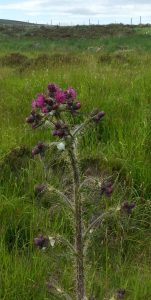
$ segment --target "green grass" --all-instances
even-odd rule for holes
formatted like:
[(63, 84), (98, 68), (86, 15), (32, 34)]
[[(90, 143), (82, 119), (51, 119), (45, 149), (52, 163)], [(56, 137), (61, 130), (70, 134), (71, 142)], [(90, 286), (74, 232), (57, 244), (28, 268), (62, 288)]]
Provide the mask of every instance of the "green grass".
[[(46, 289), (46, 282), (53, 273), (63, 286), (72, 293), (73, 282), (71, 274), (72, 270), (71, 263), (63, 246), (60, 245), (48, 252), (41, 253), (33, 247), (33, 238), (41, 231), (50, 235), (54, 232), (60, 232), (71, 239), (71, 231), (68, 214), (58, 206), (55, 211), (49, 209), (47, 202), (43, 206), (34, 198), (34, 184), (44, 182), (44, 177), (41, 164), (38, 158), (32, 159), (29, 154), (22, 157), (16, 151), (14, 155), (12, 150), (26, 144), (29, 150), (40, 140), (50, 141), (52, 138), (49, 129), (44, 132), (40, 129), (31, 131), (25, 121), (31, 109), (31, 101), (38, 92), (45, 91), (48, 82), (55, 82), (63, 88), (71, 85), (77, 90), (78, 96), (82, 104), (82, 112), (89, 112), (97, 106), (106, 112), (105, 118), (97, 128), (90, 128), (85, 137), (81, 137), (81, 145), (79, 151), (82, 167), (92, 169), (95, 160), (100, 176), (110, 176), (117, 181), (112, 199), (101, 199), (98, 204), (98, 210), (106, 206), (116, 205), (127, 199), (136, 202), (136, 208), (131, 217), (123, 218), (108, 219), (92, 240), (88, 257), (87, 288), (89, 294), (94, 293), (97, 300), (108, 300), (112, 298), (118, 288), (125, 287), (128, 300), (151, 300), (150, 279), (150, 241), (151, 207), (150, 202), (151, 190), (150, 186), (151, 168), (150, 140), (151, 136), (150, 115), (151, 80), (151, 65), (150, 42), (146, 36), (136, 34), (135, 36), (109, 37), (99, 39), (65, 39), (62, 46), (62, 40), (56, 41), (45, 40), (41, 38), (27, 37), (21, 41), (13, 37), (9, 40), (2, 38), (0, 69), (0, 126), (1, 130), (0, 137), (1, 142), (0, 155), (1, 178), (0, 193), (1, 197), (0, 216), (0, 229), (1, 233), (0, 252), (0, 263), (1, 267), (0, 278), (0, 299), (15, 300), (26, 299), (30, 300), (53, 299)], [(28, 60), (28, 65), (16, 61), (12, 64), (6, 56), (15, 52), (19, 52), (24, 54)], [(53, 173), (52, 182), (59, 187), (61, 175), (58, 167)], [(41, 48), (34, 50), (29, 46), (37, 41)], [(93, 49), (86, 49), (90, 46), (97, 47), (103, 44), (103, 48), (97, 52)], [(42, 54), (46, 54), (46, 60), (41, 59), (35, 60)], [(93, 209), (93, 198), (92, 196), (90, 210)], [(55, 198), (51, 197), (51, 205), (55, 202)]]

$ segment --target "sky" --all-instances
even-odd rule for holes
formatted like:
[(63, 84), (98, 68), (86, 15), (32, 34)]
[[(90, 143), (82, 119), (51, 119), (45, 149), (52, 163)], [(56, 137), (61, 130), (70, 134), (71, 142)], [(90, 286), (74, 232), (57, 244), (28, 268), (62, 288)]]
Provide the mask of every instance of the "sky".
[(92, 24), (101, 24), (118, 23), (131, 24), (131, 18), (133, 24), (140, 24), (140, 15), (142, 23), (151, 23), (151, 0), (81, 0), (73, 0), (75, 1), (67, 0), (0, 0), (0, 19), (8, 19), (13, 20), (26, 21), (43, 24), (59, 24), (64, 25), (89, 24), (89, 22)]

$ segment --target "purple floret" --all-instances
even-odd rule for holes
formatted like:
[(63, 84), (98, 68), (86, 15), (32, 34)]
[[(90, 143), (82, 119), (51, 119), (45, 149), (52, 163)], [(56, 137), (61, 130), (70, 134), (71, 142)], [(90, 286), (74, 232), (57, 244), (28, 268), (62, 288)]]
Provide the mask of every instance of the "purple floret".
[(96, 123), (100, 121), (105, 115), (105, 112), (103, 111), (98, 112), (96, 115), (94, 115), (93, 119)]
[(45, 147), (45, 145), (41, 142), (40, 142), (33, 148), (32, 153), (33, 155), (37, 155), (42, 153), (44, 151)]
[(101, 195), (105, 194), (108, 198), (109, 197), (112, 195), (113, 191), (113, 186), (111, 182), (107, 182), (103, 184), (102, 183), (101, 191)]
[(39, 248), (40, 249), (42, 249), (44, 247), (48, 247), (49, 242), (49, 238), (45, 236), (43, 236), (42, 234), (40, 235), (36, 238), (35, 237), (34, 242), (35, 246)]
[(136, 206), (135, 203), (130, 203), (126, 201), (126, 202), (123, 203), (121, 207), (121, 211), (128, 214), (131, 214), (132, 211), (135, 207)]
[(65, 103), (66, 99), (66, 96), (64, 92), (60, 90), (58, 90), (55, 95), (55, 98), (57, 102), (58, 103), (62, 104)]
[(49, 83), (48, 86), (48, 91), (51, 93), (56, 93), (58, 89), (57, 85), (56, 85), (53, 83)]
[(71, 87), (69, 87), (65, 92), (66, 98), (68, 99), (73, 98), (71, 99), (75, 99), (77, 95), (76, 91)]

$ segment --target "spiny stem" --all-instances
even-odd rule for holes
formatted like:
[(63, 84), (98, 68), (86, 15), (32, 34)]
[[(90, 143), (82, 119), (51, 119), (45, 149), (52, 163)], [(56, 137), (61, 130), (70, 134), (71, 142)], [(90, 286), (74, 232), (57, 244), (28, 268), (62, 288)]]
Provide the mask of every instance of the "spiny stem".
[(63, 237), (59, 235), (58, 235), (54, 238), (57, 238), (55, 239), (63, 243), (69, 247), (74, 255), (77, 255), (77, 253), (75, 249), (71, 243), (66, 239)]
[(53, 187), (48, 187), (48, 191), (53, 192), (54, 192), (59, 195), (60, 198), (64, 200), (64, 201), (68, 206), (72, 212), (74, 214), (75, 214), (75, 210), (72, 204), (66, 195), (62, 192), (58, 190)]
[(106, 212), (105, 212), (96, 218), (88, 227), (85, 233), (84, 232), (83, 240), (85, 241), (87, 237), (87, 235), (91, 232), (89, 231), (99, 223), (99, 221), (103, 221), (106, 216), (110, 215), (110, 213), (115, 211), (117, 210), (112, 208), (110, 209)]
[(76, 299), (79, 300), (83, 300), (85, 295), (84, 280), (84, 263), (83, 248), (82, 227), (82, 211), (81, 198), (79, 192), (80, 182), (80, 178), (78, 165), (76, 157), (75, 148), (75, 143), (74, 138), (72, 138), (72, 142), (68, 150), (69, 155), (73, 172), (73, 193), (74, 197), (75, 213), (75, 247), (77, 255), (75, 259), (76, 259)]

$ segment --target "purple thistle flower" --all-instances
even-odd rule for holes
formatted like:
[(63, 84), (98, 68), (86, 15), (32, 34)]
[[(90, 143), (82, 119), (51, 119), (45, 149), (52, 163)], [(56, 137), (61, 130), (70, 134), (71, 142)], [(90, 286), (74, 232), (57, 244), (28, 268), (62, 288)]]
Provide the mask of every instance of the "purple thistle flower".
[(104, 117), (105, 113), (104, 111), (101, 111), (99, 112), (93, 116), (93, 120), (97, 123)]
[(54, 130), (53, 132), (53, 136), (57, 136), (61, 138), (65, 136), (66, 136), (66, 134), (65, 130), (61, 128), (62, 129)]
[(108, 198), (109, 197), (112, 195), (113, 191), (113, 187), (111, 182), (106, 182), (108, 183), (104, 183), (101, 188), (101, 195), (105, 194)]
[(69, 88), (65, 91), (66, 98), (69, 99), (71, 99), (69, 98), (75, 99), (77, 95), (76, 91), (71, 87), (67, 87)]
[(62, 128), (62, 126), (60, 122), (56, 122), (58, 123), (55, 123), (55, 129), (57, 130), (61, 128)]
[(30, 124), (34, 122), (35, 121), (35, 117), (32, 113), (30, 116), (26, 118), (26, 122)]
[(39, 148), (36, 146), (32, 149), (32, 154), (35, 155), (39, 154), (40, 152)]
[(37, 102), (38, 101), (34, 100), (32, 102), (32, 107), (33, 109), (37, 108)]
[(44, 95), (40, 94), (39, 94), (36, 100), (36, 103), (37, 107), (42, 108), (43, 107), (45, 102), (45, 98)]
[(49, 111), (48, 107), (44, 106), (45, 107), (42, 107), (41, 111), (44, 113), (48, 113)]
[(66, 124), (62, 124), (59, 122), (58, 121), (55, 125), (55, 130), (53, 132), (53, 136), (57, 136), (61, 138), (67, 136), (68, 134), (68, 126)]
[(75, 103), (73, 108), (76, 110), (80, 109), (81, 107), (81, 103), (79, 102), (77, 102)]
[(123, 203), (121, 207), (121, 211), (127, 214), (131, 214), (133, 209), (134, 209), (136, 205), (134, 204), (136, 203), (130, 203), (126, 201), (126, 202)]
[(66, 99), (66, 96), (64, 92), (60, 90), (58, 90), (55, 94), (55, 98), (57, 102), (61, 104), (65, 103)]
[(30, 124), (32, 124), (32, 128), (34, 128), (38, 125), (40, 120), (41, 120), (41, 118), (40, 114), (38, 114), (34, 111), (32, 111), (29, 117), (26, 118), (26, 122)]
[(34, 155), (42, 154), (43, 150), (44, 152), (45, 146), (42, 142), (40, 142), (33, 148), (32, 153)]
[(53, 94), (57, 92), (58, 88), (57, 85), (56, 85), (53, 83), (49, 83), (48, 86), (48, 91)]
[(41, 233), (38, 237), (34, 238), (34, 245), (40, 249), (45, 248), (43, 247), (48, 247), (49, 242), (49, 238), (45, 236), (44, 237)]

